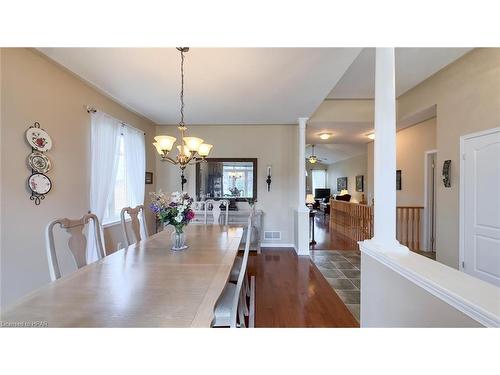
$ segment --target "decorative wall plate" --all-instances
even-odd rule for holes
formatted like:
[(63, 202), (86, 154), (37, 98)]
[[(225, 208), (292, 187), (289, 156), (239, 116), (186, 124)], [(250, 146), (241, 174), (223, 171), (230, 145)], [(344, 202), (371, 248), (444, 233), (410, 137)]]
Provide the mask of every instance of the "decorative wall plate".
[(31, 168), (37, 172), (42, 173), (47, 173), (51, 168), (51, 163), (49, 158), (44, 154), (40, 152), (36, 151), (33, 151), (28, 157), (28, 164)]
[(30, 127), (26, 132), (26, 138), (31, 147), (43, 152), (50, 150), (52, 147), (52, 141), (50, 137), (46, 131), (42, 129), (34, 127)]
[(40, 195), (44, 195), (48, 193), (51, 189), (52, 185), (51, 180), (45, 175), (41, 173), (34, 173), (29, 177), (28, 181), (28, 185), (31, 190), (35, 193)]

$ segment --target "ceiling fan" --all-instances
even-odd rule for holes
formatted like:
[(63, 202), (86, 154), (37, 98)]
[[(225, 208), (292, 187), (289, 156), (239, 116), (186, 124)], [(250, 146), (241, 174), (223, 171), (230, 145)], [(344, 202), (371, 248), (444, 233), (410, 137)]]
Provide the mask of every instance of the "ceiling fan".
[(308, 158), (309, 163), (314, 164), (318, 162), (322, 162), (324, 160), (320, 158), (319, 158), (315, 155), (314, 150), (315, 145), (314, 144), (310, 146), (312, 149), (311, 154)]

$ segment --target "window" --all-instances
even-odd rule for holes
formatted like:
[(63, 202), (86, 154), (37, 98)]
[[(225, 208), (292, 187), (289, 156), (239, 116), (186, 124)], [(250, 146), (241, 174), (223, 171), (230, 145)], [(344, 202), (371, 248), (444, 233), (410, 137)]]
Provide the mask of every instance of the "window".
[(121, 208), (129, 206), (127, 198), (127, 178), (126, 167), (127, 169), (125, 154), (125, 143), (123, 134), (120, 134), (119, 139), (118, 156), (117, 154), (118, 161), (117, 165), (116, 178), (109, 197), (108, 200), (103, 220), (103, 224), (107, 224), (119, 221), (120, 219)]
[(325, 170), (312, 170), (312, 193), (315, 194), (315, 189), (322, 188), (326, 188), (327, 182), (327, 174)]

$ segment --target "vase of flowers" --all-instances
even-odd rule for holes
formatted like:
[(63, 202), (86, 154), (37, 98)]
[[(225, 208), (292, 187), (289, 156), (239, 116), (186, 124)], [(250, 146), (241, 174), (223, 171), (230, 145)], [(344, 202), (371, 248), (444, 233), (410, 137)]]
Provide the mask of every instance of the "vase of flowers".
[(184, 228), (194, 217), (194, 212), (191, 208), (193, 200), (186, 192), (174, 192), (170, 194), (160, 193), (151, 193), (151, 198), (152, 202), (150, 206), (151, 209), (159, 221), (164, 225), (171, 225), (175, 228), (171, 235), (172, 246), (172, 250), (177, 251), (189, 248), (186, 244), (186, 236), (184, 232)]

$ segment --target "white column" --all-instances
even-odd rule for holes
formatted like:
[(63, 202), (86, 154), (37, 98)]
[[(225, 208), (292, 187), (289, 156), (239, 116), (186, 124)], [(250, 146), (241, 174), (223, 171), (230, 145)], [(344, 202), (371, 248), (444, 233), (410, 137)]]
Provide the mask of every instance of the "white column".
[(308, 118), (299, 118), (298, 121), (299, 126), (298, 147), (298, 201), (296, 220), (296, 240), (295, 245), (297, 254), (307, 256), (309, 255), (309, 210), (305, 204), (306, 189), (305, 182), (305, 153), (306, 131), (306, 125)]
[(376, 48), (375, 94), (375, 126), (374, 159), (374, 233), (373, 244), (382, 251), (406, 252), (408, 249), (400, 245), (396, 238), (396, 109), (395, 84), (395, 67), (394, 48)]
[(305, 172), (306, 168), (305, 161), (306, 130), (306, 126), (308, 118), (298, 118), (299, 128), (299, 148), (298, 152), (299, 162), (299, 177), (298, 186), (299, 188), (298, 207), (302, 209), (306, 209), (306, 189)]

